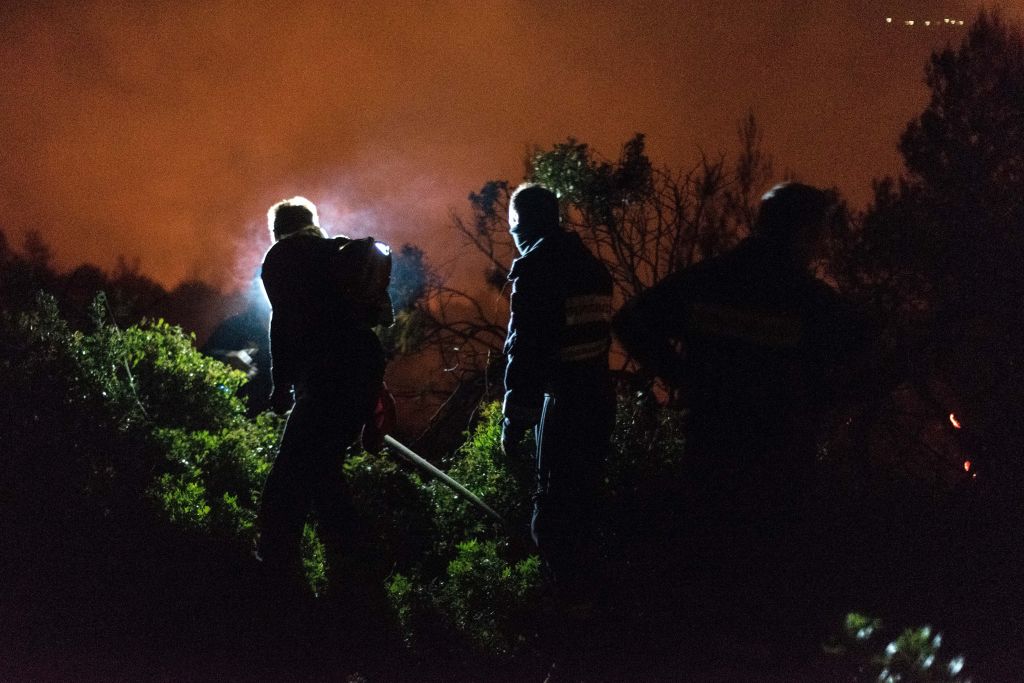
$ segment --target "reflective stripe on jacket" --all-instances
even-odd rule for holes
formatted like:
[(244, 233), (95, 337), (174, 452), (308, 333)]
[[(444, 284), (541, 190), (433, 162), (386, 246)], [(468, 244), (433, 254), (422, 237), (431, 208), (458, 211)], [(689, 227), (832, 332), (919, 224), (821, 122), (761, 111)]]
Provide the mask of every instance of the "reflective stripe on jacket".
[(505, 351), (507, 357), (504, 410), (506, 417), (525, 424), (535, 424), (539, 421), (545, 393), (582, 395), (603, 389), (608, 382), (612, 281), (606, 267), (593, 256), (575, 233), (561, 232), (543, 238), (523, 256), (514, 262), (508, 278), (513, 284), (510, 308), (511, 313)]

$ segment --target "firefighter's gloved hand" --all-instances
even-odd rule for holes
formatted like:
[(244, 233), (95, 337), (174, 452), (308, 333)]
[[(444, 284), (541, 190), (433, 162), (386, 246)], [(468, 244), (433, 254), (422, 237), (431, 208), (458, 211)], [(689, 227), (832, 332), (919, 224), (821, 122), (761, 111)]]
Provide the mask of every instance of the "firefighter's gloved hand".
[(270, 398), (270, 403), (272, 411), (279, 415), (283, 415), (292, 409), (294, 402), (292, 390), (292, 386), (275, 386)]
[(524, 433), (530, 426), (512, 420), (506, 416), (502, 422), (501, 443), (502, 451), (507, 458), (513, 459), (521, 457), (528, 457), (523, 453), (522, 444)]

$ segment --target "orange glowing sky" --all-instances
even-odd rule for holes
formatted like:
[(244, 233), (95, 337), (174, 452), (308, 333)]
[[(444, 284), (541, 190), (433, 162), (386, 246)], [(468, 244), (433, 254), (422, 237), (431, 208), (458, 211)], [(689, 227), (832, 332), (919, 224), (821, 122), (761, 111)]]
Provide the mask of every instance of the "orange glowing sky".
[[(266, 207), (279, 198), (303, 193), (319, 204), (325, 227), (350, 234), (372, 233), (395, 244), (415, 241), (440, 260), (457, 242), (445, 229), (450, 209), (463, 210), (467, 193), (491, 178), (520, 179), (525, 149), (576, 137), (612, 157), (634, 132), (645, 132), (655, 163), (688, 167), (700, 152), (732, 151), (737, 121), (751, 108), (762, 125), (779, 174), (789, 168), (808, 182), (837, 185), (858, 206), (868, 199), (870, 178), (899, 171), (897, 135), (927, 100), (921, 77), (930, 50), (963, 35), (963, 30), (886, 27), (884, 18), (974, 17), (976, 2), (762, 1), (535, 2), (268, 3), (4, 3), (0, 17), (0, 225), (15, 245), (34, 227), (53, 245), (60, 267), (88, 261), (110, 269), (120, 253), (167, 286), (194, 277), (228, 287), (250, 276), (269, 243), (264, 227)], [(1024, 0), (1002, 4), (1006, 18), (1021, 21)]]

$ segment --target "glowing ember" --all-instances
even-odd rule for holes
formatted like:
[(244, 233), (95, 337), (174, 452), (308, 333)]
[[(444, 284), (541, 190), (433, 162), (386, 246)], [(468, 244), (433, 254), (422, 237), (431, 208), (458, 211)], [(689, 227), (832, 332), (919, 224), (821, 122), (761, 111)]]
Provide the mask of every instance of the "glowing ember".
[(973, 463), (969, 460), (965, 460), (963, 464), (963, 469), (964, 467), (965, 472), (969, 472)]
[(959, 422), (954, 413), (949, 413), (949, 420), (952, 425), (955, 429), (961, 429), (962, 427), (961, 423)]

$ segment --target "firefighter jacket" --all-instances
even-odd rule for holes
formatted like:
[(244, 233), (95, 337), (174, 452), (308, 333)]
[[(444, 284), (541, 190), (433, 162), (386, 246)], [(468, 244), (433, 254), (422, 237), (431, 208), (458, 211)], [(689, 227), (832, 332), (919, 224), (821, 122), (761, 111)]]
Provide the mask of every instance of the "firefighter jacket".
[(718, 443), (721, 449), (764, 450), (811, 438), (823, 409), (834, 397), (836, 368), (865, 342), (862, 322), (831, 287), (820, 281), (769, 240), (751, 237), (726, 255), (706, 260), (670, 276), (626, 304), (615, 317), (615, 333), (629, 353), (681, 393), (681, 403), (689, 410), (692, 430), (700, 441)]
[(546, 393), (558, 396), (604, 399), (610, 385), (608, 369), (612, 282), (606, 267), (592, 255), (575, 233), (559, 231), (542, 238), (522, 256), (514, 261), (509, 276), (513, 286), (510, 305), (511, 313), (504, 351), (507, 358), (505, 378), (504, 416), (522, 425), (538, 424)]
[(358, 242), (345, 237), (328, 238), (318, 227), (308, 226), (277, 241), (266, 254), (262, 267), (261, 278), (272, 308), (270, 335), (273, 383), (277, 387), (334, 382), (361, 367), (383, 368), (383, 352), (378, 338), (371, 328), (381, 316), (356, 313), (350, 300), (338, 285), (338, 255), (340, 247)]

